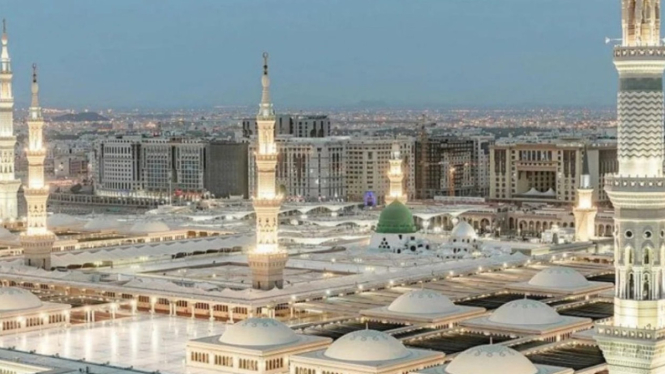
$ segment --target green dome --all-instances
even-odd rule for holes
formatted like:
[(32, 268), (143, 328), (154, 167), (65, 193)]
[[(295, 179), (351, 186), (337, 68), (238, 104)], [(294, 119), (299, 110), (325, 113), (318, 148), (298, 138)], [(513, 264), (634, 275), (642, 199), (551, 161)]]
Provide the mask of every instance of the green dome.
[(403, 204), (396, 199), (390, 204), (384, 208), (380, 215), (379, 221), (375, 231), (376, 233), (395, 234), (407, 234), (416, 232), (416, 229), (411, 211)]

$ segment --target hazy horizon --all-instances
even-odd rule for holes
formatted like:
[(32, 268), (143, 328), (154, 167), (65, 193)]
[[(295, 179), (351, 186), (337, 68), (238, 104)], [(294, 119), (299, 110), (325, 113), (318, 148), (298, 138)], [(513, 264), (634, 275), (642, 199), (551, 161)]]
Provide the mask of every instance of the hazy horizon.
[(464, 107), (545, 106), (601, 107), (614, 105), (616, 98), (616, 75), (611, 59), (611, 46), (604, 44), (604, 37), (618, 37), (620, 30), (620, 1), (526, 0), (419, 0), (371, 0), (363, 1), (341, 0), (213, 0), (142, 2), (119, 0), (112, 2), (93, 2), (77, 0), (23, 2), (0, 0), (2, 17), (7, 18), (10, 50), (14, 73), (14, 96), (19, 107), (29, 103), (30, 63), (38, 62), (44, 106), (82, 108), (192, 108), (254, 105), (260, 98), (261, 52), (269, 51), (273, 101), (278, 108), (352, 107), (363, 103), (391, 107)]

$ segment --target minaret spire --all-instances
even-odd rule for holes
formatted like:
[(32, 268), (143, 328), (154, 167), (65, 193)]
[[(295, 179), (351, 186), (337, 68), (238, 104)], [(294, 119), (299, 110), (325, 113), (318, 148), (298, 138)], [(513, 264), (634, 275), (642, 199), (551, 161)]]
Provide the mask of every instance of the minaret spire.
[[(37, 77), (37, 66), (34, 62), (32, 66), (33, 70), (32, 79), (32, 84), (31, 88), (32, 96), (31, 107), (34, 108), (39, 108), (39, 87)], [(41, 108), (39, 111), (41, 115)]]
[(0, 62), (0, 173), (0, 221), (7, 222), (16, 219), (18, 215), (17, 206), (17, 194), (20, 184), (20, 180), (16, 179), (14, 173), (15, 151), (16, 137), (14, 136), (13, 117), (14, 100), (12, 91), (12, 82), (13, 78), (10, 55), (8, 49), (8, 38), (6, 21), (3, 18), (3, 27), (1, 39)]
[(594, 188), (592, 187), (589, 169), (588, 150), (587, 145), (584, 146), (582, 160), (582, 172), (580, 176), (580, 182), (577, 191), (577, 204), (573, 209), (573, 213), (575, 221), (575, 232), (576, 240), (582, 242), (587, 242), (591, 240), (595, 237), (595, 218), (597, 214), (597, 209), (593, 204), (593, 200)]
[(7, 20), (3, 19), (3, 27), (1, 40), (2, 48), (0, 52), (0, 59), (1, 63), (0, 72), (5, 73), (11, 73), (11, 63), (10, 59), (7, 44), (8, 46), (8, 38), (6, 25), (6, 21)]
[(395, 200), (398, 200), (403, 203), (407, 203), (407, 196), (403, 193), (404, 189), (403, 182), (404, 178), (403, 169), (402, 171), (403, 160), (401, 154), (400, 146), (396, 137), (396, 135), (392, 145), (392, 147), (389, 161), (390, 167), (388, 174), (389, 182), (390, 182), (388, 195), (385, 198), (385, 203), (389, 204)]
[(273, 106), (271, 102), (270, 91), (270, 78), (268, 72), (268, 62), (269, 54), (264, 51), (263, 56), (264, 65), (263, 63), (263, 73), (261, 81), (262, 83), (262, 97), (258, 117), (267, 119), (274, 118), (274, 113)]
[(275, 117), (269, 91), (270, 81), (268, 73), (268, 53), (263, 53), (262, 96), (257, 117), (258, 134), (257, 138), (256, 167), (257, 191), (253, 201), (256, 214), (256, 247), (248, 254), (248, 260), (252, 273), (253, 288), (265, 290), (283, 287), (283, 270), (288, 259), (287, 253), (279, 248), (278, 235), (278, 216), (283, 196), (277, 194), (276, 183), (277, 150), (275, 140)]
[(28, 144), (26, 154), (28, 161), (28, 182), (24, 190), (26, 200), (28, 208), (27, 230), (20, 236), (26, 265), (38, 267), (50, 270), (51, 266), (51, 260), (50, 256), (55, 236), (47, 228), (46, 224), (47, 212), (46, 208), (49, 195), (49, 188), (44, 179), (44, 162), (46, 151), (43, 142), (43, 132), (44, 122), (41, 108), (39, 104), (39, 87), (37, 73), (37, 65), (33, 63), (33, 72), (31, 85), (32, 100), (27, 121), (29, 131)]

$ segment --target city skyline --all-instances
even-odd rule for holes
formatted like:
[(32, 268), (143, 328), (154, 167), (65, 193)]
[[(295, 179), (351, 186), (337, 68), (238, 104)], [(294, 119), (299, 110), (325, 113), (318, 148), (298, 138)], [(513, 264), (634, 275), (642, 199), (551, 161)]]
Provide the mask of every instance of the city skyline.
[[(329, 3), (296, 1), (281, 2), (198, 1), (193, 3), (167, 2), (160, 8), (122, 1), (109, 5), (76, 1), (54, 4), (37, 1), (29, 7), (1, 0), (7, 18), (16, 80), (29, 79), (31, 62), (41, 63), (46, 87), (58, 87), (58, 93), (49, 104), (56, 107), (87, 108), (174, 108), (253, 105), (256, 82), (251, 79), (256, 56), (267, 49), (275, 62), (274, 85), (280, 89), (274, 101), (278, 107), (325, 107), (366, 105), (389, 106), (578, 106), (611, 105), (615, 98), (615, 72), (607, 59), (612, 49), (603, 43), (605, 37), (618, 37), (620, 31), (614, 20), (619, 14), (619, 4), (600, 2), (546, 1), (533, 4), (525, 0), (515, 0), (499, 3), (484, 1), (424, 1), (405, 7), (401, 1), (367, 2), (357, 3), (344, 0)], [(27, 107), (25, 88), (16, 87), (17, 107)]]

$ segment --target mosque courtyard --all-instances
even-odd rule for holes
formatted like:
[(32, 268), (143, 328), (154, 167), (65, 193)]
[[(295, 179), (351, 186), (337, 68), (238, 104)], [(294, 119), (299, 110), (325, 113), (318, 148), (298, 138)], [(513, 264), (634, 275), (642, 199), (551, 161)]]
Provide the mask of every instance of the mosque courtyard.
[(99, 363), (107, 363), (111, 365), (138, 369), (173, 374), (209, 374), (215, 372), (211, 370), (185, 367), (185, 345), (188, 340), (221, 333), (225, 330), (225, 324), (198, 319), (160, 315), (151, 316), (144, 314), (131, 318), (77, 325), (59, 329), (52, 329), (0, 336), (0, 346), (4, 348), (12, 347), (19, 351), (34, 351), (38, 354), (51, 356), (56, 354), (63, 358)]

